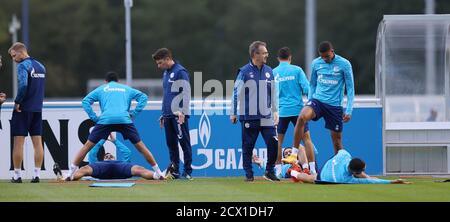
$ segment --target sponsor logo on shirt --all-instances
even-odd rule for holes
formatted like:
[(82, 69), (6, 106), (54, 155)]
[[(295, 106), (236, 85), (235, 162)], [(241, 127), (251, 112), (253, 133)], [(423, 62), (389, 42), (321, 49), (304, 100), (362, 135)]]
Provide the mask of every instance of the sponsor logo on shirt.
[(318, 77), (317, 81), (320, 83), (330, 85), (337, 85), (338, 83), (338, 81), (337, 80), (325, 79), (324, 79), (322, 74), (321, 73)]
[(289, 76), (281, 77), (277, 76), (275, 79), (275, 81), (281, 82), (286, 81), (288, 81), (295, 80), (295, 76)]
[(270, 76), (270, 73), (266, 72), (265, 74), (266, 78), (270, 78), (271, 74)]
[(35, 73), (35, 69), (33, 67), (30, 74), (30, 76), (33, 78), (45, 78), (45, 74), (37, 73)]
[(108, 85), (103, 89), (105, 93), (106, 92), (124, 92), (127, 91), (123, 88), (110, 88), (110, 86)]

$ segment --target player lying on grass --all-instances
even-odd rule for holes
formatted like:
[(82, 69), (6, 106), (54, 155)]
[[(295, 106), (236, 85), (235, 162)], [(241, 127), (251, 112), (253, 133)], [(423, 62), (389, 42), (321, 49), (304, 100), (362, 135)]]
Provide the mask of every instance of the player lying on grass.
[(73, 180), (78, 180), (85, 176), (90, 176), (94, 178), (101, 179), (127, 179), (136, 176), (141, 177), (148, 180), (158, 180), (171, 179), (172, 177), (171, 172), (173, 172), (173, 168), (168, 168), (164, 177), (162, 177), (154, 172), (143, 167), (138, 165), (127, 162), (115, 160), (115, 156), (107, 152), (104, 156), (103, 161), (94, 162), (82, 167), (75, 172), (73, 176)]
[[(311, 174), (309, 169), (308, 167), (304, 168), (300, 167), (301, 163), (301, 160), (297, 160), (297, 161), (291, 164), (282, 164), (280, 170), (276, 172), (276, 176), (281, 179), (282, 178), (290, 178), (292, 177), (291, 172), (302, 172), (306, 174)], [(263, 168), (263, 160), (258, 157), (258, 156), (254, 155), (252, 161), (261, 168)], [(282, 154), (283, 158), (286, 158), (290, 156), (292, 152), (292, 148), (284, 148)], [(300, 149), (304, 149), (305, 148), (301, 145), (300, 144)], [(301, 155), (297, 156), (300, 158)]]
[(336, 155), (326, 162), (324, 166), (319, 174), (310, 175), (303, 172), (299, 172), (300, 167), (294, 165), (288, 170), (288, 174), (291, 175), (294, 181), (299, 182), (314, 183), (318, 181), (334, 183), (357, 184), (409, 184), (411, 183), (400, 179), (394, 180), (389, 180), (379, 179), (375, 177), (371, 177), (365, 173), (366, 165), (364, 161), (358, 158), (352, 158), (349, 152), (341, 148)]

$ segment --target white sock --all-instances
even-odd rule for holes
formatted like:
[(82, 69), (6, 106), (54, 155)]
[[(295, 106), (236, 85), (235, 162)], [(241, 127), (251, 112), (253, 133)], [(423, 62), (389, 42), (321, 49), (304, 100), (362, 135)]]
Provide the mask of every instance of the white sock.
[(159, 180), (160, 176), (160, 174), (159, 176), (156, 172), (154, 173), (153, 174), (153, 179), (155, 180)]
[(297, 177), (300, 173), (294, 170), (293, 170), (290, 172), (291, 176), (292, 177), (297, 178)]
[(276, 164), (275, 167), (275, 174), (278, 178), (279, 175), (281, 175), (281, 169), (282, 171), (281, 167), (282, 169), (281, 164)]
[(21, 177), (21, 169), (14, 169), (14, 179), (16, 180)]
[(298, 148), (292, 147), (292, 151), (291, 155), (297, 155), (299, 151), (299, 149)]
[(317, 174), (316, 171), (315, 166), (315, 162), (309, 162), (310, 170), (311, 174)]
[(156, 165), (152, 166), (153, 170), (159, 175), (163, 175), (158, 165), (159, 164), (154, 164)]
[(79, 166), (77, 166), (72, 163), (70, 166), (70, 169), (69, 169), (67, 177), (70, 177), (72, 179), (73, 174), (74, 174), (78, 167)]
[(39, 167), (35, 167), (34, 170), (34, 179), (36, 177), (40, 177), (40, 172), (41, 168)]
[(302, 163), (302, 168), (304, 169), (308, 169), (311, 167), (307, 164), (309, 163), (304, 163), (303, 165)]

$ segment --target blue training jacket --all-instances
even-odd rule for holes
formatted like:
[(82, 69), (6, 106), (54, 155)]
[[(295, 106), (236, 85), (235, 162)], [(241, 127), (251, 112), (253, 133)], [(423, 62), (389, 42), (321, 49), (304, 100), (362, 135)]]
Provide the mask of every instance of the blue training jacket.
[(43, 103), (45, 91), (45, 85), (46, 69), (41, 63), (34, 59), (29, 57), (20, 62), (17, 66), (18, 78), (18, 92), (14, 102), (17, 104), (20, 104), (20, 108), (22, 111), (33, 112), (42, 112)]
[(189, 74), (187, 70), (181, 65), (177, 62), (170, 68), (164, 71), (163, 76), (163, 94), (162, 115), (165, 117), (175, 117), (174, 112), (180, 111), (188, 117), (190, 112), (190, 103), (191, 95), (190, 91)]
[[(98, 124), (129, 124), (133, 122), (131, 117), (135, 117), (140, 112), (141, 112), (146, 105), (148, 97), (143, 93), (126, 85), (120, 84), (114, 81), (100, 86), (87, 95), (82, 101), (82, 105), (89, 118)], [(91, 107), (92, 103), (99, 101), (101, 111), (101, 115), (98, 117)], [(137, 101), (138, 103), (134, 110), (130, 111), (130, 106), (133, 99)]]
[[(273, 72), (270, 66), (264, 65), (260, 69), (250, 61), (250, 62), (239, 69), (238, 72), (234, 87), (232, 99), (232, 106), (231, 115), (239, 115), (239, 121), (266, 119), (272, 118), (272, 112), (278, 112), (278, 102), (276, 96), (272, 94), (275, 93), (275, 88)], [(237, 108), (239, 103), (239, 109)]]
[(352, 67), (349, 61), (338, 55), (336, 53), (334, 59), (330, 63), (326, 63), (321, 57), (316, 58), (312, 63), (311, 71), (310, 88), (309, 99), (313, 98), (332, 106), (342, 106), (345, 87), (347, 91), (347, 105), (345, 113), (351, 115), (353, 110), (353, 103), (355, 94)]

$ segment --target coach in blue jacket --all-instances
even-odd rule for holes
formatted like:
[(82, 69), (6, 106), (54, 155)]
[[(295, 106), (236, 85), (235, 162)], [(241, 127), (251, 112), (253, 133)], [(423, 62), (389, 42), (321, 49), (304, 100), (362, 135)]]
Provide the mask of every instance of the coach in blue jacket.
[(180, 160), (178, 144), (180, 144), (184, 155), (184, 171), (182, 176), (187, 179), (192, 180), (192, 150), (191, 146), (188, 122), (190, 107), (190, 91), (189, 75), (187, 70), (183, 66), (173, 59), (172, 52), (166, 48), (160, 48), (152, 56), (158, 67), (160, 69), (164, 70), (163, 77), (163, 94), (162, 115), (160, 119), (160, 127), (165, 129), (166, 143), (169, 149), (169, 154), (172, 166), (174, 167), (174, 171), (172, 174), (175, 179), (179, 178), (179, 164)]
[(250, 62), (239, 69), (234, 87), (232, 102), (232, 107), (230, 119), (234, 125), (237, 121), (237, 115), (239, 115), (239, 120), (241, 124), (242, 133), (243, 165), (246, 175), (246, 181), (250, 182), (254, 180), (252, 165), (252, 156), (254, 147), (259, 134), (261, 133), (267, 146), (268, 154), (268, 158), (264, 178), (273, 181), (279, 181), (274, 172), (274, 167), (277, 156), (278, 143), (276, 131), (274, 125), (278, 122), (277, 100), (274, 89), (275, 86), (273, 73), (271, 68), (264, 64), (267, 62), (268, 54), (266, 43), (259, 41), (255, 41), (249, 46)]

